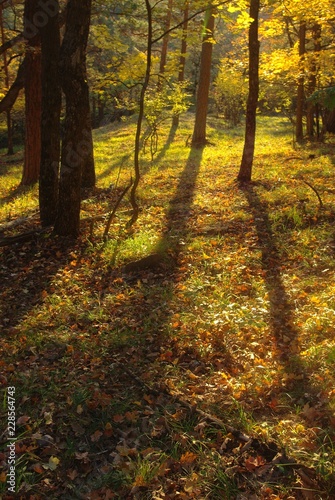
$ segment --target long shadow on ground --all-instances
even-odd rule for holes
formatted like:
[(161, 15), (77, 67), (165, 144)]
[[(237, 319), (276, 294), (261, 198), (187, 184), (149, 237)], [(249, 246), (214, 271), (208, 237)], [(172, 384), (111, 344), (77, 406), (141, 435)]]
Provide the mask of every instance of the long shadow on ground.
[[(260, 198), (253, 186), (246, 186), (242, 188), (249, 205), (250, 210), (253, 217), (261, 250), (261, 258), (265, 284), (268, 293), (270, 330), (275, 344), (274, 351), (277, 358), (282, 363), (283, 377), (287, 379), (283, 386), (283, 391), (290, 397), (292, 404), (298, 408), (302, 405), (316, 405), (321, 409), (317, 387), (312, 387), (308, 374), (299, 354), (300, 349), (299, 340), (299, 329), (296, 325), (294, 308), (286, 291), (282, 275), (283, 260), (280, 254), (278, 243), (272, 229), (267, 206)], [(315, 418), (320, 417), (318, 424), (325, 427), (328, 423), (327, 418), (330, 414), (327, 407), (328, 402), (322, 402), (323, 410), (315, 413)]]

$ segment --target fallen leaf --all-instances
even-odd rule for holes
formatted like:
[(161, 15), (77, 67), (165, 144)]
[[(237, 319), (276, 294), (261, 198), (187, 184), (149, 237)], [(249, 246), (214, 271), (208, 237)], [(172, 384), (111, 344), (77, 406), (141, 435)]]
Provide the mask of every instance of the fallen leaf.
[(53, 456), (51, 456), (48, 463), (49, 467), (51, 470), (55, 470), (58, 466), (60, 462), (60, 461), (57, 457)]
[(100, 430), (96, 430), (90, 437), (90, 438), (92, 442), (96, 442), (99, 441), (99, 440), (103, 434)]

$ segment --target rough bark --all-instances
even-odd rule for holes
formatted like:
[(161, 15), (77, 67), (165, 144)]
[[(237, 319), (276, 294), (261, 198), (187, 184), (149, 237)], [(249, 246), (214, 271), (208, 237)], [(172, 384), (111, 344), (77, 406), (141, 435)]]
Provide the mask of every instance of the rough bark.
[(34, 15), (39, 11), (38, 0), (25, 0), (24, 18), (26, 42), (25, 66), (25, 150), (23, 172), (21, 184), (26, 185), (34, 184), (38, 181), (39, 175), (41, 152), (41, 137), (40, 133), (41, 109), (41, 50), (40, 43), (41, 39), (39, 30), (35, 29), (34, 35), (29, 27), (33, 26)]
[[(58, 193), (58, 184), (60, 149), (60, 123), (61, 101), (61, 87), (59, 71), (60, 37), (58, 15), (49, 18), (47, 24), (41, 31), (42, 67), (42, 111), (41, 144), (41, 157), (39, 187), (39, 197), (40, 217), (42, 226), (47, 226), (52, 225), (55, 221), (57, 211)], [(58, 9), (59, 10), (58, 0), (57, 1)], [(43, 0), (39, 3), (44, 3)]]
[(211, 72), (212, 49), (213, 47), (212, 39), (213, 35), (215, 19), (213, 13), (213, 7), (211, 6), (207, 9), (205, 17), (203, 41), (201, 55), (199, 80), (196, 101), (196, 111), (195, 122), (192, 139), (192, 146), (200, 147), (206, 144), (206, 126), (208, 107), (209, 92)]
[(256, 116), (259, 93), (259, 50), (260, 46), (258, 38), (258, 20), (260, 4), (260, 0), (251, 0), (250, 5), (250, 17), (254, 20), (250, 23), (248, 38), (249, 62), (249, 90), (247, 102), (244, 146), (241, 164), (238, 176), (238, 180), (241, 182), (250, 182), (252, 173), (252, 169), (255, 145), (256, 127)]
[(89, 30), (91, 7), (91, 0), (69, 0), (67, 7), (66, 20), (66, 28), (61, 49), (61, 58), (60, 63), (62, 86), (65, 96), (66, 109), (64, 138), (62, 143), (60, 177), (59, 182), (59, 190), (58, 211), (54, 228), (56, 234), (66, 236), (77, 237), (80, 229), (80, 214), (82, 174), (88, 152), (91, 146), (91, 128), (87, 127), (90, 122), (89, 110), (87, 108), (87, 101), (88, 89), (86, 77), (86, 49)]

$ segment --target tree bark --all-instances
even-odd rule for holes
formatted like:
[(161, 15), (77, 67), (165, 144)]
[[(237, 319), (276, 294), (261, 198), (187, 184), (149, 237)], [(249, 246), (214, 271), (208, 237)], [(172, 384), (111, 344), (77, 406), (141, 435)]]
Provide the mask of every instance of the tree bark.
[(30, 28), (33, 24), (34, 16), (39, 9), (38, 0), (25, 0), (24, 17), (26, 40), (25, 65), (25, 146), (23, 173), (21, 182), (22, 186), (37, 183), (39, 176), (41, 153), (41, 128), (40, 126), (41, 118), (41, 40), (39, 30), (35, 29), (35, 34), (32, 34)]
[(79, 236), (80, 224), (81, 186), (83, 169), (91, 147), (91, 134), (89, 110), (87, 106), (88, 87), (86, 77), (86, 49), (90, 22), (91, 0), (69, 0), (67, 7), (66, 20), (66, 28), (61, 49), (61, 59), (60, 63), (62, 86), (65, 96), (66, 108), (64, 137), (62, 144), (59, 190), (58, 211), (54, 228), (55, 233), (61, 235), (75, 237)]
[(304, 64), (306, 49), (306, 23), (301, 20), (299, 28), (299, 45), (300, 67), (300, 72), (298, 80), (297, 93), (296, 121), (296, 138), (297, 142), (302, 142), (304, 137), (303, 126), (303, 119), (305, 99), (304, 87), (305, 77), (305, 71)]
[[(60, 35), (58, 13), (54, 17), (49, 17), (48, 22), (41, 30), (42, 72), (42, 111), (41, 144), (41, 157), (39, 187), (39, 196), (40, 218), (42, 226), (48, 226), (54, 224), (57, 212), (58, 198), (58, 185), (60, 150), (60, 124), (61, 102), (61, 87), (59, 69), (60, 41)], [(59, 11), (59, 4), (58, 0), (54, 0), (55, 4)], [(43, 3), (49, 0), (41, 0), (39, 4)]]
[(256, 116), (259, 93), (259, 50), (260, 46), (258, 38), (258, 21), (260, 4), (260, 0), (251, 0), (250, 5), (250, 16), (253, 20), (250, 25), (248, 37), (249, 59), (249, 90), (247, 102), (246, 118), (244, 147), (241, 164), (238, 176), (238, 181), (243, 182), (250, 182), (251, 180), (253, 160), (254, 156), (256, 129)]
[(215, 19), (212, 5), (207, 10), (205, 16), (203, 41), (201, 55), (199, 80), (196, 101), (196, 111), (195, 122), (192, 139), (192, 146), (200, 147), (206, 144), (206, 126), (208, 107), (209, 89), (210, 85), (211, 69), (212, 51), (213, 45), (212, 41)]

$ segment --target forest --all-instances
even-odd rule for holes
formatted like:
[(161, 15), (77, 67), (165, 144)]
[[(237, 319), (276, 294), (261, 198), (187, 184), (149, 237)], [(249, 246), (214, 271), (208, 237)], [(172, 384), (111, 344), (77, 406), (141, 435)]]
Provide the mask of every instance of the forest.
[(0, 0), (0, 425), (0, 498), (6, 500), (74, 499), (196, 500), (331, 500), (335, 498), (335, 80), (335, 0), (211, 0)]

